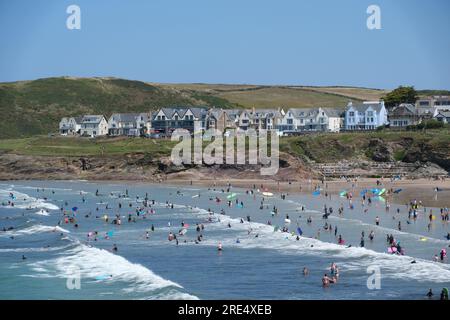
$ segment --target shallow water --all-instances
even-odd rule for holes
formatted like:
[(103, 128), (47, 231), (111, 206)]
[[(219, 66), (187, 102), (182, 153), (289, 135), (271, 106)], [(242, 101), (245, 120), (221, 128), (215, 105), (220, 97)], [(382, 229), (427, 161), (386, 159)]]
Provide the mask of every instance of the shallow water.
[[(433, 256), (450, 244), (444, 236), (450, 231), (449, 225), (441, 222), (437, 208), (432, 209), (436, 217), (429, 232), (427, 214), (422, 210), (417, 220), (408, 222), (406, 206), (393, 204), (387, 213), (384, 201), (374, 199), (371, 205), (362, 208), (359, 196), (353, 200), (355, 208), (351, 211), (345, 198), (334, 196), (330, 199), (308, 193), (289, 195), (283, 201), (278, 193), (264, 200), (264, 207), (260, 209), (261, 193), (246, 194), (244, 189), (232, 188), (245, 207), (228, 206), (225, 192), (198, 187), (111, 183), (34, 181), (30, 182), (4, 182), (0, 184), (0, 202), (11, 201), (10, 192), (14, 195), (14, 206), (0, 206), (0, 229), (14, 227), (11, 231), (0, 232), (0, 298), (5, 299), (279, 299), (422, 299), (431, 287), (437, 296), (442, 288), (450, 286), (450, 267), (447, 260), (443, 263), (432, 261)], [(331, 262), (336, 262), (341, 270), (338, 283), (327, 288), (322, 287), (321, 278), (329, 269)], [(386, 234), (392, 233), (405, 249), (405, 256), (387, 254)], [(367, 288), (369, 266), (378, 266), (381, 272), (381, 288), (373, 290)], [(149, 200), (155, 200), (155, 214), (136, 214), (136, 208), (141, 206), (147, 192)], [(289, 233), (275, 232), (273, 226), (283, 226), (287, 214), (290, 218), (289, 231), (296, 232), (299, 225), (304, 235), (298, 239)], [(178, 236), (179, 245), (167, 239), (169, 232), (179, 233), (182, 220), (189, 225), (186, 235)], [(345, 246), (338, 245), (334, 233), (323, 229), (324, 222), (338, 227), (338, 233), (347, 241)], [(78, 228), (72, 223), (64, 223), (62, 207), (65, 212), (73, 212), (72, 208), (77, 207), (75, 216)], [(203, 242), (195, 243), (197, 236), (196, 223), (204, 223)], [(322, 219), (323, 204), (334, 208), (334, 213), (326, 220)], [(80, 275), (80, 289), (68, 289), (67, 280), (75, 279)], [(118, 213), (123, 217), (121, 226), (111, 224), (113, 216)], [(361, 231), (365, 231), (365, 248), (359, 248)], [(98, 231), (97, 241), (87, 239), (87, 233)], [(342, 217), (336, 213), (341, 203), (345, 208)], [(375, 233), (374, 241), (368, 241), (368, 235), (372, 229)], [(303, 266), (310, 270), (308, 277), (302, 274)], [(375, 226), (375, 216), (380, 216), (380, 226)], [(272, 217), (273, 206), (278, 207), (278, 214)], [(223, 252), (216, 251), (219, 241), (223, 246)], [(127, 222), (129, 213), (137, 222)], [(110, 217), (108, 223), (101, 218), (106, 214)], [(398, 221), (402, 223), (402, 231), (397, 231)], [(310, 225), (305, 222), (310, 215), (313, 221)], [(119, 248), (115, 253), (111, 250), (114, 244)], [(166, 205), (166, 201), (174, 204), (174, 209)], [(246, 221), (247, 214), (251, 216), (251, 223)], [(109, 240), (104, 237), (108, 231), (111, 236)], [(209, 207), (215, 215), (207, 213)], [(216, 196), (223, 201), (215, 202)], [(219, 214), (223, 208), (226, 215)], [(155, 231), (149, 230), (153, 223)], [(60, 220), (62, 224), (54, 230)]]

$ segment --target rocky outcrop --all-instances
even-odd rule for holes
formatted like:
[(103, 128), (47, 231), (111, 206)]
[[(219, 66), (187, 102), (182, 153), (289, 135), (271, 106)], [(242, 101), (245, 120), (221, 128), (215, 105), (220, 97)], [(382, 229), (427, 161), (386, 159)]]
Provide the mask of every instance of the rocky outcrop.
[(298, 159), (287, 154), (280, 154), (279, 169), (276, 176), (262, 176), (260, 173), (261, 165), (234, 165), (230, 164), (206, 165), (174, 165), (168, 157), (156, 158), (147, 153), (137, 153), (120, 156), (96, 157), (53, 157), (20, 155), (5, 153), (0, 156), (0, 180), (58, 179), (56, 180), (73, 179), (102, 180), (126, 180), (149, 181), (159, 181), (169, 179), (178, 179), (183, 178), (196, 180), (201, 179), (227, 178), (260, 179), (291, 180), (304, 177), (314, 177), (314, 173)]
[(371, 158), (373, 161), (380, 162), (390, 162), (394, 161), (393, 153), (393, 149), (390, 145), (385, 143), (383, 140), (379, 139), (371, 139), (369, 142), (369, 153), (371, 153)]

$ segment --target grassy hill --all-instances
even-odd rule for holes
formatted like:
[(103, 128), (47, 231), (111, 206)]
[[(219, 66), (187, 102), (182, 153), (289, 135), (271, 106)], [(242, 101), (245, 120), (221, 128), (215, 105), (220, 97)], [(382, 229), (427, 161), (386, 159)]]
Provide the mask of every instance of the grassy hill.
[(199, 105), (229, 108), (310, 107), (316, 106), (333, 107), (345, 107), (349, 100), (357, 101), (378, 99), (387, 92), (376, 89), (348, 87), (266, 86), (242, 84), (243, 85), (211, 84), (167, 84), (151, 83), (113, 78), (83, 78), (61, 77), (9, 83), (0, 83), (0, 138), (16, 138), (56, 132), (60, 119), (64, 116), (69, 116), (87, 114), (103, 114), (108, 117), (114, 112), (147, 112), (164, 106), (185, 105)]
[(132, 81), (117, 79), (103, 79), (95, 78), (83, 79), (61, 78), (49, 78), (31, 81), (0, 84), (0, 111), (2, 115), (0, 119), (0, 137), (16, 137), (47, 133), (55, 131), (61, 117), (66, 116), (85, 114), (110, 114), (115, 111), (127, 112), (136, 111), (146, 111), (161, 106), (180, 104), (192, 105), (198, 103), (192, 98), (170, 90), (166, 90), (137, 81)]

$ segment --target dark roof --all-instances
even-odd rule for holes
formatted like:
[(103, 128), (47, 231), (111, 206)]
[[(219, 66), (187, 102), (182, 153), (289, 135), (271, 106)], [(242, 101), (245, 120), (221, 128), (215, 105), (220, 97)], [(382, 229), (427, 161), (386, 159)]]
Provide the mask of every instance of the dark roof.
[(418, 115), (417, 109), (416, 109), (414, 105), (410, 104), (400, 104), (400, 105), (393, 108), (390, 112), (390, 116), (401, 116), (414, 115)]
[(169, 108), (163, 108), (161, 109), (167, 118), (171, 119), (176, 112), (180, 117), (184, 117), (185, 113), (189, 110), (191, 110), (191, 111), (196, 118), (202, 118), (206, 116), (208, 109), (205, 107), (173, 107)]

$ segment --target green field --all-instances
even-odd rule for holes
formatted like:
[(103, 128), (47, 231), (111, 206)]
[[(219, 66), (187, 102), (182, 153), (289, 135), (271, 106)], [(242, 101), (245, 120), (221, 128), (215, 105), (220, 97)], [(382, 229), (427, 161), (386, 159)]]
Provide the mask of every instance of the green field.
[[(280, 139), (280, 151), (308, 161), (323, 162), (334, 162), (345, 159), (370, 159), (373, 149), (370, 144), (373, 139), (379, 139), (384, 144), (391, 146), (394, 159), (400, 161), (409, 153), (421, 152), (426, 149), (431, 154), (440, 154), (440, 157), (450, 157), (450, 128), (446, 128), (422, 131), (391, 131), (387, 130), (363, 133), (317, 134), (292, 137), (284, 137)], [(0, 140), (0, 152), (28, 155), (53, 156), (121, 156), (136, 153), (146, 153), (156, 157), (170, 155), (172, 148), (177, 142), (161, 139), (127, 138), (100, 138), (58, 137), (36, 136), (36, 137), (16, 139), (6, 139)], [(204, 146), (210, 143), (205, 142)]]
[(36, 137), (16, 139), (6, 139), (0, 140), (0, 151), (26, 155), (57, 156), (99, 156), (103, 155), (108, 156), (124, 155), (134, 153), (150, 153), (156, 157), (159, 156), (170, 155), (171, 148), (177, 143), (166, 140), (159, 140), (135, 138), (99, 138), (93, 139), (89, 138), (69, 137), (48, 137), (36, 136)]

